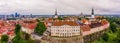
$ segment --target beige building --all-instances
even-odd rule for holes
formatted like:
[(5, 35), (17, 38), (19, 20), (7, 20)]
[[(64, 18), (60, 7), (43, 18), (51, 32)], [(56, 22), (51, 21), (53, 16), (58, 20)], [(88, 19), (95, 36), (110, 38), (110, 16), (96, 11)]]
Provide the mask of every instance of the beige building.
[(80, 35), (80, 26), (74, 21), (55, 21), (57, 22), (53, 22), (52, 26), (50, 28), (51, 32), (51, 36), (54, 36), (65, 37), (78, 36)]

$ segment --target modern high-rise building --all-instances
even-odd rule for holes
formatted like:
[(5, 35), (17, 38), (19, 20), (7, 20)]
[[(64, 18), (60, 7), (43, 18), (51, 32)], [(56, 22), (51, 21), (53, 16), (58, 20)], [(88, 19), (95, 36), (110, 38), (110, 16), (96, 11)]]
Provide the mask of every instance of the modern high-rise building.
[(15, 16), (16, 17), (20, 17), (20, 13), (19, 15), (16, 11)]

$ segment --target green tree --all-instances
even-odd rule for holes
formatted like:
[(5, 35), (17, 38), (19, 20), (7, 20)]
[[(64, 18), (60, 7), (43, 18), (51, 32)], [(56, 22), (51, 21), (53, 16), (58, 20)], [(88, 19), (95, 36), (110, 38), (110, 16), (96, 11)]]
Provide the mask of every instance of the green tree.
[(28, 39), (30, 39), (30, 35), (24, 32), (20, 31), (21, 27), (19, 24), (17, 24), (15, 30), (15, 32), (16, 36), (12, 39), (12, 43), (35, 43), (31, 40)]
[(35, 20), (38, 22), (40, 22), (40, 20), (38, 19)]
[(65, 18), (58, 17), (59, 20), (63, 20)]
[(79, 20), (83, 19), (79, 17), (78, 20)]
[(108, 41), (109, 37), (110, 36), (106, 33), (105, 33), (102, 38), (103, 40)]
[(21, 36), (20, 32), (21, 26), (18, 24), (17, 24), (14, 32), (16, 35), (12, 40), (13, 43), (18, 43), (21, 38)]
[(110, 29), (112, 32), (116, 32), (117, 30), (117, 26), (113, 23), (110, 24)]
[(37, 26), (36, 27), (35, 32), (39, 34), (39, 35), (43, 35), (43, 34), (46, 29), (45, 24), (44, 26), (44, 22), (38, 22)]
[(30, 39), (30, 35), (26, 33), (24, 33), (24, 38), (25, 40), (29, 40)]
[(21, 38), (21, 37), (17, 35), (18, 36), (15, 36), (12, 40), (13, 43), (18, 43)]
[(9, 36), (7, 35), (2, 35), (1, 40), (6, 43), (8, 42)]
[(30, 35), (26, 33), (22, 32), (21, 31), (21, 35), (19, 35), (15, 36), (12, 40), (13, 43), (34, 43), (34, 41), (30, 39)]
[(117, 39), (119, 43), (120, 43), (120, 30), (118, 30), (117, 35)]
[(20, 35), (20, 31), (21, 27), (19, 24), (17, 24), (15, 29), (15, 33), (16, 35)]
[(85, 18), (85, 19), (89, 20), (89, 18)]

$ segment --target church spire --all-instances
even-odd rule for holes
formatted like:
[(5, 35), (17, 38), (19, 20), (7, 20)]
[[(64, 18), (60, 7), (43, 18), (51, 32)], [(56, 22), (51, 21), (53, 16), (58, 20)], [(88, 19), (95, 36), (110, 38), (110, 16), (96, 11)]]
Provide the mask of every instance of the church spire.
[(55, 9), (55, 15), (57, 15), (57, 9)]
[(91, 17), (91, 18), (95, 18), (94, 13), (94, 8), (92, 8)]
[(55, 13), (54, 18), (58, 18), (57, 9), (55, 9)]
[(91, 14), (94, 15), (94, 8), (92, 8), (92, 10)]

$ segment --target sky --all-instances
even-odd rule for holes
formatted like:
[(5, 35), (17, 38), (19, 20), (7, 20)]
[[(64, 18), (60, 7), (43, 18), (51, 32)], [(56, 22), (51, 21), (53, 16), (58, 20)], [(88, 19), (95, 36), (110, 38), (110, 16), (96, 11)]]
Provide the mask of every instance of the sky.
[(0, 0), (0, 14), (11, 14), (17, 12), (19, 12), (21, 14), (54, 14), (56, 8), (58, 10), (58, 14), (80, 14), (82, 12), (85, 14), (91, 14), (91, 9), (94, 8), (95, 12), (95, 14), (120, 14), (120, 0)]

